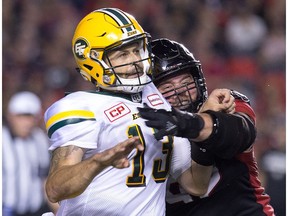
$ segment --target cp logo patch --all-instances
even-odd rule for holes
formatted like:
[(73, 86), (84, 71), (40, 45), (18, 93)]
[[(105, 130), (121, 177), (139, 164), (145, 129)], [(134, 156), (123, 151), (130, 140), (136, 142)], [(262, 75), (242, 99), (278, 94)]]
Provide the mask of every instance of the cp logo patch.
[(131, 112), (129, 108), (123, 103), (122, 102), (104, 111), (105, 115), (107, 116), (111, 123), (112, 122), (116, 120), (119, 119), (124, 116), (130, 113)]

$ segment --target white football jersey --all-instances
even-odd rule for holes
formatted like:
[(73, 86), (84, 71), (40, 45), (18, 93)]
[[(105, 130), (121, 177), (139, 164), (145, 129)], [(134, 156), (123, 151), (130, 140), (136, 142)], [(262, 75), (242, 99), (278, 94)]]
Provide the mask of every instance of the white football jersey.
[[(154, 130), (146, 126), (144, 119), (139, 117), (137, 107), (143, 107), (145, 102), (150, 107), (157, 109), (164, 109), (169, 110), (170, 106), (151, 82), (144, 87), (142, 94), (137, 94), (133, 95), (107, 92), (77, 92), (69, 94), (49, 107), (45, 114), (45, 121), (48, 134), (51, 144), (49, 150), (53, 150), (58, 147), (72, 145), (87, 149), (83, 159), (110, 148), (127, 139), (128, 137), (139, 136), (145, 149), (142, 153), (134, 149), (129, 156), (131, 165), (129, 168), (119, 169), (112, 167), (108, 167), (95, 177), (91, 183), (82, 194), (74, 198), (61, 201), (59, 210), (56, 215), (67, 215), (71, 216), (88, 215), (95, 215), (99, 216), (104, 215), (150, 215), (165, 215), (165, 202), (166, 180), (169, 175), (173, 147), (174, 137), (164, 137), (161, 141), (157, 141), (153, 136)], [(191, 165), (190, 153), (189, 157), (177, 162), (181, 157), (180, 155), (171, 169), (171, 174), (177, 177)]]

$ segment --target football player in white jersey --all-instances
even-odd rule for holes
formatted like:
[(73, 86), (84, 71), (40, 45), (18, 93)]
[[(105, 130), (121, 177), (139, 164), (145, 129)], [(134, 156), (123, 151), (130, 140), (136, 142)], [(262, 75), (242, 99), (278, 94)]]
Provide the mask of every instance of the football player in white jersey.
[[(50, 201), (61, 203), (57, 215), (165, 215), (165, 198), (166, 184), (169, 174), (176, 178), (189, 193), (196, 195), (200, 195), (206, 192), (213, 166), (203, 166), (191, 161), (190, 144), (186, 139), (176, 138), (182, 142), (177, 144), (172, 136), (166, 136), (159, 140), (154, 137), (154, 129), (146, 126), (144, 119), (140, 118), (137, 108), (147, 106), (157, 109), (171, 110), (170, 105), (162, 96), (147, 75), (150, 70), (150, 53), (147, 46), (149, 37), (143, 30), (133, 16), (115, 8), (103, 8), (92, 12), (83, 18), (77, 26), (72, 42), (74, 56), (80, 72), (84, 79), (89, 81), (97, 86), (98, 91), (92, 92), (79, 91), (67, 95), (49, 107), (45, 113), (45, 123), (51, 145), (49, 149), (52, 153), (50, 170), (46, 186), (46, 191)], [(195, 118), (196, 129), (201, 136), (210, 134), (212, 130), (212, 120), (208, 115), (204, 114)]]

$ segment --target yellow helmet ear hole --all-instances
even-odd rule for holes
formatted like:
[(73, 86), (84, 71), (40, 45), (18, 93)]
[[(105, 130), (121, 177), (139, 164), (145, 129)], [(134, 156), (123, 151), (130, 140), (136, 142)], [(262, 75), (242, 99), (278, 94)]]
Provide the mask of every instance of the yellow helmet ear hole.
[(100, 55), (100, 53), (94, 49), (91, 49), (89, 55), (90, 58), (96, 60), (94, 59), (99, 59)]
[(82, 76), (84, 80), (89, 81), (91, 81), (91, 77), (88, 73), (83, 70), (80, 69), (79, 72), (81, 76)]

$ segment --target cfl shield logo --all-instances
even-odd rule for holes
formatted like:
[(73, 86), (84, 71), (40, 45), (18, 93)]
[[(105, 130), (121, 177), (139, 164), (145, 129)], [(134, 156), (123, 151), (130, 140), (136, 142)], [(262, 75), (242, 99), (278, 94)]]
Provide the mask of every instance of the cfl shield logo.
[(130, 113), (131, 111), (124, 103), (120, 103), (104, 111), (105, 115), (106, 115), (110, 122), (112, 122)]
[(85, 59), (84, 52), (85, 48), (88, 47), (88, 43), (84, 40), (83, 39), (79, 39), (75, 42), (74, 47), (74, 52), (77, 57), (77, 58), (81, 59)]

